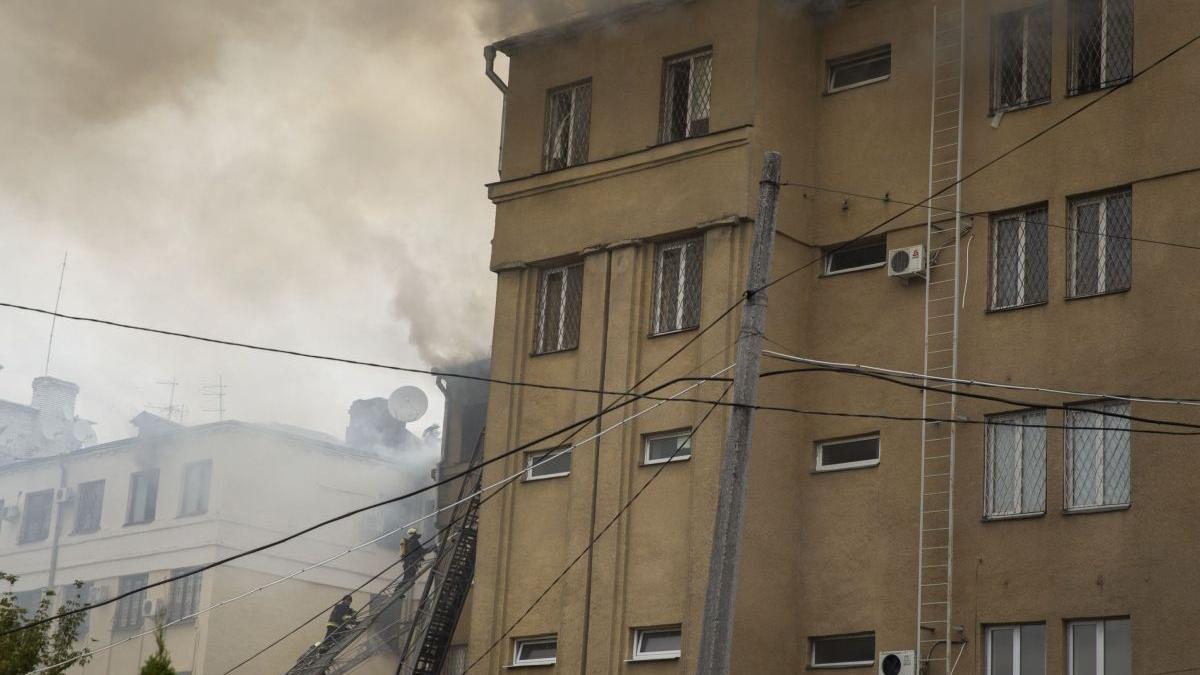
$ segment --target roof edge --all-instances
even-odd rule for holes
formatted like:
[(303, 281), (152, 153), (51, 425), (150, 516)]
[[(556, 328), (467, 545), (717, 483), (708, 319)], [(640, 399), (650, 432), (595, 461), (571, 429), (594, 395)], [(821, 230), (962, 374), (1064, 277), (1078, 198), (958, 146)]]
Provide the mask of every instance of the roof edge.
[(605, 23), (627, 20), (640, 14), (663, 9), (672, 6), (692, 3), (697, 0), (643, 0), (634, 3), (605, 10), (584, 12), (560, 22), (507, 37), (489, 45), (502, 53), (510, 56), (510, 50), (523, 46), (549, 41), (585, 32), (596, 28)]

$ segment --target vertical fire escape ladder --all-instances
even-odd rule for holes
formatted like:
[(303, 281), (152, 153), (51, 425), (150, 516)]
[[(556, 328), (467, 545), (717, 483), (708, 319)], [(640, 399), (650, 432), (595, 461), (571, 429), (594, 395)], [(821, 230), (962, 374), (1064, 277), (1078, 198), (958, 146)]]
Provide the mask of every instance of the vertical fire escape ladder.
[[(934, 6), (934, 26), (930, 149), (924, 349), (925, 389), (922, 394), (922, 418), (953, 421), (956, 414), (956, 384), (935, 378), (956, 378), (960, 282), (958, 262), (962, 230), (961, 205), (964, 38), (964, 0), (958, 0), (949, 8)], [(922, 422), (917, 591), (917, 657), (922, 675), (950, 675), (953, 670), (954, 627), (952, 622), (953, 526), (953, 502), (955, 426), (954, 422)]]

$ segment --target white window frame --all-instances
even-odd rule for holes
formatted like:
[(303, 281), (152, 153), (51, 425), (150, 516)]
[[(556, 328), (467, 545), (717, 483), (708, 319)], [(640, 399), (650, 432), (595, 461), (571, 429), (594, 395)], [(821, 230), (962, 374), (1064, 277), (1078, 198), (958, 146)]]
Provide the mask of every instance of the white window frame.
[(562, 446), (545, 451), (541, 450), (527, 452), (525, 456), (525, 481), (533, 481), (544, 480), (563, 477), (570, 475), (570, 469), (564, 472), (560, 472), (537, 475), (534, 475), (535, 466), (552, 455), (561, 454), (573, 455), (573, 446)]
[[(1074, 490), (1073, 468), (1075, 448), (1072, 439), (1072, 429), (1066, 427), (1064, 445), (1064, 490), (1065, 510), (1069, 512), (1081, 512), (1120, 509), (1130, 506), (1132, 501), (1132, 472), (1133, 444), (1132, 429), (1126, 429), (1122, 431), (1097, 429), (1095, 431), (1099, 438), (1099, 467), (1100, 475), (1097, 481), (1098, 499), (1090, 498), (1088, 503), (1081, 503)], [(1128, 485), (1126, 489), (1126, 499), (1122, 502), (1104, 503), (1107, 463), (1106, 450), (1106, 436), (1111, 433), (1123, 433), (1129, 435), (1128, 468)], [(1098, 414), (1101, 419), (1100, 427), (1110, 427), (1107, 421), (1110, 417), (1101, 413), (1105, 412), (1129, 415), (1131, 411), (1129, 402), (1120, 400), (1106, 400), (1069, 405), (1064, 417), (1064, 426), (1068, 427), (1072, 410)], [(1111, 408), (1124, 408), (1124, 410), (1111, 410)]]
[(661, 651), (647, 651), (643, 649), (643, 641), (646, 635), (661, 633), (674, 633), (679, 635), (682, 645), (682, 629), (680, 625), (664, 626), (650, 628), (643, 628), (635, 629), (633, 652), (630, 661), (651, 661), (672, 660), (681, 658), (681, 649)]
[[(1024, 464), (1026, 460), (1025, 436), (1022, 432), (1016, 435), (1016, 457), (1013, 470), (1015, 475), (1011, 477), (1014, 482), (1014, 495), (1017, 502), (1016, 510), (997, 510), (993, 482), (997, 477), (997, 471), (995, 467), (994, 427), (1015, 421), (1020, 424), (1046, 424), (1046, 409), (1028, 409), (1019, 411), (988, 416), (985, 428), (985, 451), (986, 475), (984, 488), (985, 504), (984, 514), (987, 519), (999, 519), (1043, 514), (1045, 510), (1045, 489), (1043, 485), (1041, 509), (1029, 510), (1024, 503)], [(1045, 452), (1045, 437), (1043, 437), (1042, 460), (1044, 465), (1046, 461)], [(1042, 419), (1031, 421), (1029, 418), (1038, 416)], [(1043, 482), (1045, 482), (1045, 474), (1043, 470)], [(1016, 428), (1023, 431), (1023, 427)]]
[[(1114, 190), (1080, 198), (1073, 198), (1069, 200), (1070, 235), (1068, 239), (1068, 251), (1070, 259), (1068, 298), (1083, 298), (1106, 294), (1112, 292), (1107, 287), (1107, 251), (1109, 239), (1108, 232), (1108, 199), (1115, 195), (1130, 193), (1130, 218), (1132, 222), (1132, 195), (1130, 189)], [(1079, 261), (1075, 241), (1079, 234), (1078, 212), (1080, 207), (1097, 206), (1097, 260), (1096, 265), (1097, 281), (1095, 293), (1076, 294)]]
[[(1026, 626), (1044, 626), (1044, 624), (1034, 623), (1026, 623), (1024, 624), (1009, 624), (990, 626), (986, 629), (986, 639), (984, 675), (993, 675), (992, 669), (993, 647), (993, 634), (997, 632), (1013, 632), (1012, 662), (1014, 669), (1014, 675), (1021, 675), (1021, 629)], [(1043, 646), (1042, 660), (1044, 664), (1046, 656)]]
[[(887, 44), (865, 51), (833, 59), (827, 61), (826, 93), (830, 94), (848, 90), (890, 79), (892, 54), (891, 44)], [(888, 74), (840, 86), (834, 86), (835, 74), (838, 70), (849, 66), (860, 65), (886, 59), (889, 63)]]
[(818, 642), (831, 640), (859, 638), (868, 636), (875, 637), (874, 631), (839, 635), (833, 635), (810, 638), (809, 657), (809, 667), (815, 669), (869, 667), (875, 663), (874, 656), (871, 660), (859, 661), (835, 662), (816, 664), (816, 648)]
[[(685, 310), (687, 297), (688, 275), (688, 251), (691, 245), (697, 238), (693, 237), (661, 244), (656, 249), (654, 289), (655, 298), (653, 322), (654, 326), (654, 336), (663, 335), (695, 329), (693, 326), (684, 326)], [(662, 302), (669, 300), (664, 296), (663, 279), (664, 266), (663, 261), (666, 253), (675, 250), (679, 251), (677, 286), (673, 300), (674, 306), (672, 327), (665, 327), (660, 324)], [(703, 242), (699, 245), (700, 265), (703, 266)], [(701, 301), (703, 293), (698, 293), (697, 302)]]
[[(853, 246), (848, 246), (842, 249), (830, 250), (824, 254), (825, 261), (824, 270), (824, 276), (831, 276), (884, 267), (887, 263), (887, 254), (886, 241), (881, 240), (877, 240)], [(882, 244), (884, 247), (884, 259), (880, 262), (857, 266), (844, 268), (835, 270), (831, 269), (834, 257), (838, 253), (876, 246)]]
[[(653, 465), (691, 460), (692, 452), (692, 437), (694, 430), (690, 428), (685, 428), (669, 431), (652, 433), (643, 435), (643, 465)], [(686, 437), (685, 445), (677, 451), (673, 458), (651, 459), (650, 454), (650, 447), (651, 441), (667, 438), (675, 438), (678, 437)], [(686, 454), (682, 453), (686, 447)]]
[[(878, 431), (856, 436), (824, 440), (816, 442), (816, 453), (815, 472), (827, 472), (871, 467), (879, 465), (882, 452), (881, 435)], [(877, 455), (876, 459), (830, 464), (824, 464), (824, 450), (826, 446), (834, 445), (870, 439), (875, 439), (877, 443)]]
[[(513, 650), (512, 666), (552, 665), (556, 663), (557, 657), (557, 635), (548, 635), (539, 637), (514, 639)], [(555, 656), (550, 658), (532, 659), (521, 659), (520, 656), (522, 646), (536, 644), (553, 644), (555, 649)]]
[(1112, 617), (1112, 618), (1070, 621), (1067, 626), (1067, 674), (1071, 675), (1074, 671), (1074, 635), (1076, 627), (1091, 626), (1096, 630), (1096, 662), (1098, 675), (1104, 675), (1106, 670), (1105, 657), (1105, 624), (1110, 621), (1129, 621), (1128, 617)]
[[(581, 263), (576, 263), (541, 269), (538, 280), (537, 321), (536, 333), (537, 337), (536, 354), (540, 355), (570, 350), (578, 346), (565, 346), (565, 333), (568, 301), (570, 297), (570, 273), (573, 268), (581, 266)], [(557, 301), (559, 308), (555, 345), (546, 346), (547, 335), (546, 330), (547, 305), (553, 300), (546, 295), (549, 277), (559, 275), (561, 279), (559, 297)]]

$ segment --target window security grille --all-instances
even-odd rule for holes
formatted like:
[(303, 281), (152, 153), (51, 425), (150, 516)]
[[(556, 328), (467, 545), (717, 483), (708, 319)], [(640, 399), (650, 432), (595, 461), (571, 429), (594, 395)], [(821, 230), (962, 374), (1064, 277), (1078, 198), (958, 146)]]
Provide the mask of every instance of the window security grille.
[(1068, 71), (1070, 79), (1069, 94), (1076, 94), (1116, 85), (1129, 80), (1133, 71), (1133, 0), (1070, 0), (1069, 59)]
[(22, 515), (19, 538), (19, 543), (27, 543), (45, 540), (49, 535), (54, 489), (28, 493), (25, 499), (25, 507)]
[(466, 645), (451, 645), (447, 652), (446, 660), (445, 675), (465, 675), (468, 666)]
[(669, 59), (665, 62), (664, 85), (660, 142), (664, 143), (707, 134), (709, 130), (709, 122), (712, 67), (712, 50), (704, 51)]
[[(142, 624), (142, 603), (146, 595), (144, 590), (128, 597), (121, 598), (117, 603), (114, 615), (114, 630), (126, 630), (139, 628)], [(123, 594), (137, 588), (145, 586), (148, 582), (148, 573), (121, 576), (118, 581), (118, 594)]]
[(1126, 505), (1130, 503), (1131, 448), (1130, 435), (1130, 420), (1112, 414), (1129, 415), (1130, 406), (1126, 401), (1106, 401), (1099, 403), (1082, 405), (1069, 410), (1065, 415), (1067, 460), (1066, 465), (1067, 481), (1066, 492), (1068, 509), (1084, 509)]
[(73, 533), (78, 534), (94, 532), (99, 529), (101, 520), (105, 481), (99, 480), (80, 483), (78, 490), (78, 502), (74, 524)]
[(573, 349), (578, 346), (579, 335), (582, 283), (582, 264), (574, 264), (569, 266), (550, 268), (542, 270), (540, 279), (536, 319), (534, 353), (543, 354)]
[(985, 516), (999, 517), (1045, 512), (1045, 453), (1046, 431), (1044, 427), (1026, 426), (1021, 425), (1046, 425), (1046, 415), (1044, 410), (1033, 410), (989, 417), (986, 429), (985, 494)]
[(1040, 207), (1001, 214), (993, 217), (991, 221), (991, 309), (1003, 309), (1042, 303), (1047, 300), (1048, 290), (1047, 237), (1047, 207)]
[(1132, 638), (1129, 618), (1071, 622), (1068, 631), (1068, 675), (1132, 675)]
[(543, 170), (548, 171), (570, 167), (587, 161), (590, 125), (591, 81), (550, 90), (547, 97), (546, 135), (543, 153)]
[(1123, 291), (1130, 288), (1132, 273), (1132, 205), (1131, 190), (1126, 189), (1111, 193), (1071, 200), (1068, 245), (1070, 278), (1069, 297), (1081, 297)]
[(1051, 21), (1049, 3), (1003, 14), (993, 17), (992, 40), (992, 112), (1015, 109), (1046, 101), (1050, 96), (1051, 72)]
[[(171, 582), (169, 586), (167, 612), (166, 620), (169, 622), (183, 619), (195, 613), (199, 608), (201, 589), (201, 585), (203, 573), (199, 573)], [(177, 576), (192, 571), (195, 567), (171, 570), (171, 576)]]
[(987, 632), (985, 675), (1045, 675), (1045, 624), (1025, 624), (988, 627)]
[(695, 328), (699, 325), (702, 273), (703, 239), (697, 238), (660, 244), (656, 251), (654, 278), (652, 333), (656, 335)]

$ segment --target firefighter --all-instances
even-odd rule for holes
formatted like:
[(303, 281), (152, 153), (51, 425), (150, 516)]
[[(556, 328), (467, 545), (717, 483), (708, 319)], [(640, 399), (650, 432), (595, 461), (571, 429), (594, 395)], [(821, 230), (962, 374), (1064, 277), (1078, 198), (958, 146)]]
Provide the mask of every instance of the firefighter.
[(324, 646), (328, 647), (331, 642), (331, 637), (342, 632), (354, 622), (353, 613), (351, 606), (352, 600), (352, 596), (347, 594), (333, 607), (328, 619), (326, 629), (326, 635), (323, 641)]
[(407, 537), (402, 542), (401, 549), (401, 553), (404, 564), (404, 572), (403, 577), (405, 582), (410, 581), (415, 575), (417, 569), (421, 561), (423, 549), (419, 534), (416, 528), (410, 528), (407, 533)]

